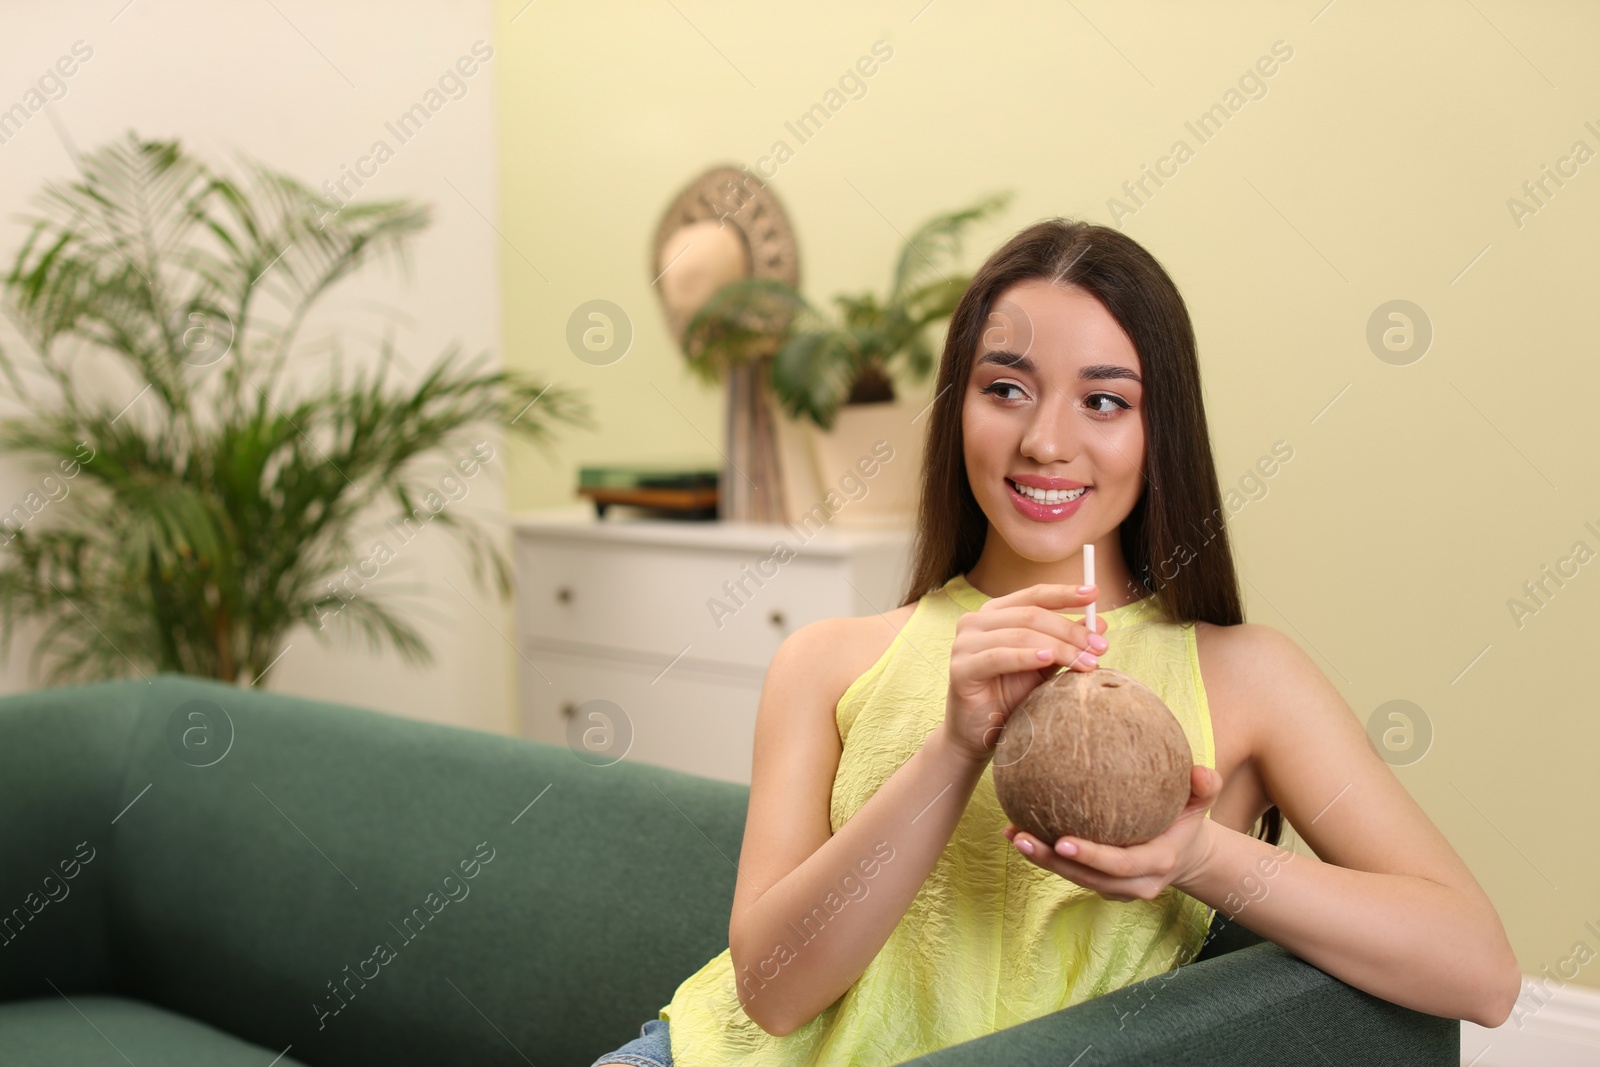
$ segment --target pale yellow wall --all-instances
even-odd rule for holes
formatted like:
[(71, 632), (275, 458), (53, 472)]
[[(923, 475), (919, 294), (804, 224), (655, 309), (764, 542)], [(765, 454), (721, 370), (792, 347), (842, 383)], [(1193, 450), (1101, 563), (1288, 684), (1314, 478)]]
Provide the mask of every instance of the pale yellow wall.
[[(597, 403), (602, 435), (566, 434), (557, 467), (524, 450), (508, 488), (513, 509), (568, 502), (577, 464), (674, 456), (718, 462), (721, 398), (685, 375), (651, 291), (646, 252), (661, 210), (684, 182), (712, 163), (754, 163), (783, 138), (796, 153), (771, 180), (799, 231), (805, 287), (813, 298), (884, 284), (901, 236), (930, 214), (1007, 187), (1019, 195), (1001, 222), (973, 235), (969, 269), (1021, 225), (1057, 213), (1111, 224), (1108, 200), (1184, 138), (1195, 154), (1122, 227), (1160, 257), (1185, 294), (1197, 329), (1220, 479), (1233, 486), (1280, 440), (1295, 453), (1231, 520), (1252, 620), (1285, 630), (1313, 655), (1362, 720), (1391, 698), (1416, 702), (1435, 730), (1431, 750), (1396, 773), (1473, 869), (1503, 915), (1527, 974), (1555, 967), (1600, 925), (1600, 734), (1592, 683), (1600, 625), (1600, 563), (1589, 563), (1519, 628), (1507, 602), (1579, 543), (1600, 550), (1600, 479), (1596, 475), (1595, 235), (1600, 231), (1600, 160), (1593, 160), (1519, 227), (1506, 202), (1580, 142), (1600, 151), (1600, 77), (1592, 60), (1600, 10), (1580, 4), (1435, 3), (1158, 6), (1023, 4), (812, 4), (779, 10), (747, 3), (560, 5), (503, 0), (496, 15), (501, 120), (504, 331), (508, 364), (584, 388)], [(622, 304), (637, 330), (631, 353), (606, 369), (580, 363), (562, 340), (569, 312), (596, 296)], [(1431, 350), (1409, 367), (1380, 362), (1364, 339), (1371, 312), (1396, 297), (1420, 304), (1435, 326)], [(893, 55), (805, 146), (784, 129), (880, 39)], [(1185, 128), (1281, 40), (1294, 53), (1205, 145)], [(1576, 982), (1600, 988), (1599, 961), (1581, 968)]]

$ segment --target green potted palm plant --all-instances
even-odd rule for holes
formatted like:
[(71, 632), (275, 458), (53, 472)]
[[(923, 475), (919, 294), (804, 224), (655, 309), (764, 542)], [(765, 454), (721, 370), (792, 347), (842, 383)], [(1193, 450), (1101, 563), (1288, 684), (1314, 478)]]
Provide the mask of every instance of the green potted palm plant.
[(412, 530), (436, 524), (466, 545), (475, 579), (509, 592), (509, 566), (488, 532), (450, 506), (492, 460), (500, 434), (518, 435), (544, 450), (556, 422), (590, 426), (588, 406), (571, 390), (486, 367), (487, 354), (463, 360), (456, 344), (407, 383), (397, 379), (392, 339), (359, 369), (346, 367), (339, 351), (306, 353), (297, 336), (308, 315), (339, 281), (383, 256), (406, 262), (408, 242), (430, 222), (427, 208), (402, 200), (337, 205), (287, 175), (250, 162), (239, 180), (216, 171), (171, 141), (146, 141), (131, 133), (81, 158), (76, 180), (47, 183), (25, 242), (0, 283), (0, 302), (23, 342), (0, 357), (13, 402), (0, 422), (0, 448), (44, 462), (48, 472), (0, 520), (0, 648), (9, 649), (22, 622), (40, 625), (34, 668), (52, 682), (174, 671), (254, 685), (278, 658), (292, 629), (307, 626), (320, 641), (342, 631), (421, 663), (432, 659), (425, 641), (372, 580)]
[(901, 523), (913, 505), (918, 441), (912, 421), (921, 405), (902, 404), (896, 385), (921, 385), (938, 363), (933, 329), (948, 320), (971, 278), (955, 269), (967, 227), (1004, 209), (1012, 194), (1000, 193), (928, 219), (907, 238), (897, 256), (886, 296), (870, 292), (834, 295), (835, 315), (825, 314), (791, 286), (772, 279), (741, 279), (722, 286), (695, 314), (686, 325), (684, 347), (689, 366), (703, 381), (720, 382), (731, 366), (760, 361), (768, 367), (768, 383), (778, 404), (809, 438), (814, 493), (798, 507), (820, 498), (880, 440), (890, 441), (895, 457), (874, 480), (874, 491), (849, 509), (849, 523)]

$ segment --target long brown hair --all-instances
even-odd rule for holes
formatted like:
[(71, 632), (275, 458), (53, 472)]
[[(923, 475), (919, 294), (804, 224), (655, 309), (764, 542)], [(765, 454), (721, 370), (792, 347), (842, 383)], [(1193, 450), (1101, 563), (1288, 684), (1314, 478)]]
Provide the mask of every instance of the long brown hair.
[[(1136, 585), (1127, 592), (1136, 598), (1152, 594), (1173, 620), (1230, 626), (1243, 623), (1242, 600), (1230, 545), (1202, 399), (1196, 340), (1186, 306), (1170, 276), (1145, 248), (1117, 229), (1058, 217), (1039, 222), (1017, 233), (979, 268), (951, 316), (928, 421), (910, 578), (901, 606), (914, 602), (977, 564), (990, 525), (971, 490), (964, 459), (962, 413), (971, 370), (985, 325), (1001, 294), (1017, 283), (1037, 279), (1084, 288), (1099, 300), (1132, 341), (1141, 362), (1147, 440), (1144, 491), (1119, 529), (1120, 546)], [(1277, 845), (1281, 834), (1281, 812), (1274, 804), (1258, 820), (1261, 838)]]

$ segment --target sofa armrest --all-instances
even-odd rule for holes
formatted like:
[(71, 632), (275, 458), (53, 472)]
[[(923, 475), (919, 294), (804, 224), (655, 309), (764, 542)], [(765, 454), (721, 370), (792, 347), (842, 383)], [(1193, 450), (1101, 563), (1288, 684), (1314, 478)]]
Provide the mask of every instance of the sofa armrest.
[(1268, 940), (1195, 962), (1040, 1018), (925, 1056), (916, 1062), (939, 1067), (1002, 1065), (1009, 1067), (1143, 1067), (1152, 1063), (1190, 1067), (1249, 1067), (1253, 1065), (1324, 1067), (1459, 1067), (1460, 1021), (1415, 1011), (1355, 989)]

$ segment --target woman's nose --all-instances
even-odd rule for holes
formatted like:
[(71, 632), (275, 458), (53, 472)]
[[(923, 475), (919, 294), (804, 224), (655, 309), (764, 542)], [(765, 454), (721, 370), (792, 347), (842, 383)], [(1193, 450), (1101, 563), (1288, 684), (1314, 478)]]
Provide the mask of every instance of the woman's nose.
[(1046, 402), (1037, 406), (1026, 428), (1021, 447), (1024, 454), (1042, 463), (1074, 458), (1079, 447), (1075, 438), (1076, 430), (1063, 410), (1064, 404)]

